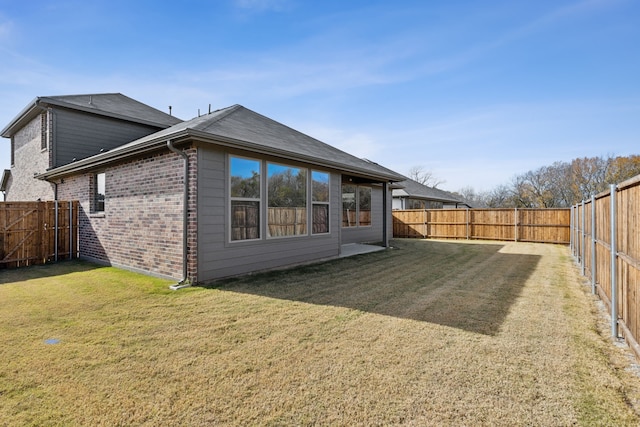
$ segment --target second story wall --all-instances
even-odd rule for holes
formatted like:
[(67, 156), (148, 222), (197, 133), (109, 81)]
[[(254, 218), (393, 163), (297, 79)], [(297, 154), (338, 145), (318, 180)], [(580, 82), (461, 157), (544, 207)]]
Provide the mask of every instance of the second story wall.
[(52, 161), (54, 168), (72, 162), (74, 158), (79, 160), (99, 153), (101, 149), (109, 150), (153, 133), (161, 129), (157, 127), (143, 125), (107, 117), (64, 109), (57, 109), (53, 111), (54, 149)]
[(12, 138), (12, 155), (11, 176), (6, 193), (6, 201), (54, 200), (54, 189), (51, 183), (34, 178), (34, 174), (43, 173), (49, 168), (49, 155), (50, 117), (44, 111), (16, 133)]

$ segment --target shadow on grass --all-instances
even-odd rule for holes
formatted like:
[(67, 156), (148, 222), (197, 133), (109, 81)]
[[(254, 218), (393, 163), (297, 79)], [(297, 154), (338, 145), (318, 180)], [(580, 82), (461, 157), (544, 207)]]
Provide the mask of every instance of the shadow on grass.
[(0, 285), (28, 280), (58, 276), (72, 273), (89, 271), (101, 268), (105, 266), (85, 261), (75, 259), (62, 261), (40, 265), (7, 269), (0, 269)]
[(482, 244), (413, 240), (393, 241), (394, 249), (346, 258), (318, 264), (218, 281), (206, 287), (273, 298), (345, 308), (441, 325), (487, 335), (497, 334), (509, 311), (538, 264), (540, 255), (501, 253), (502, 244)]

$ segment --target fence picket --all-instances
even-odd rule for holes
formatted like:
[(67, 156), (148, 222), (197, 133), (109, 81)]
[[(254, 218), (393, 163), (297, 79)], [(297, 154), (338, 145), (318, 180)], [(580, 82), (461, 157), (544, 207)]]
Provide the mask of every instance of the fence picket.
[(445, 209), (393, 210), (393, 223), (394, 237), (436, 238), (453, 239), (513, 240), (518, 241), (568, 244), (571, 236), (571, 208), (554, 209)]

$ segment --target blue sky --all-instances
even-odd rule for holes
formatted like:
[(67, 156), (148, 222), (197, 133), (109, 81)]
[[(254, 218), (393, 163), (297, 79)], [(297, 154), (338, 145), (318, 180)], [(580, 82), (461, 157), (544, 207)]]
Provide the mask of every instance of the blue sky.
[[(640, 154), (640, 2), (633, 0), (481, 1), (361, 1), (237, 0), (161, 2), (138, 0), (82, 0), (30, 1), (0, 0), (0, 128), (4, 126), (36, 96), (119, 92), (167, 112), (170, 104), (174, 115), (186, 120), (208, 110), (240, 104), (346, 151), (406, 174), (412, 166), (422, 166), (444, 182), (440, 187), (451, 191), (470, 186), (481, 192), (509, 182), (514, 175), (577, 157)], [(0, 168), (9, 168), (9, 139), (0, 140)]]

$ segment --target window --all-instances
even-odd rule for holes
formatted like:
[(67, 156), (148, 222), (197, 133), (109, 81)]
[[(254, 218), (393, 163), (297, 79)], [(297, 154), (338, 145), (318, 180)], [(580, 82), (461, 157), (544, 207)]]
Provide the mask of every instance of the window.
[(15, 137), (13, 136), (12, 135), (10, 140), (11, 142), (11, 166), (15, 166)]
[(342, 226), (345, 227), (357, 226), (357, 221), (356, 194), (357, 186), (347, 184), (342, 186)]
[(105, 172), (94, 174), (93, 191), (93, 213), (99, 213), (104, 212), (105, 208), (105, 188), (106, 190)]
[(358, 216), (359, 226), (371, 226), (371, 188), (359, 186), (358, 189)]
[(342, 184), (342, 227), (371, 226), (371, 187), (359, 186), (351, 184)]
[(329, 232), (329, 174), (327, 173), (316, 171), (312, 171), (312, 234), (321, 234)]
[(231, 210), (231, 241), (258, 239), (260, 238), (260, 217), (261, 181), (260, 161), (252, 159), (234, 157), (230, 157), (230, 188)]
[(268, 188), (267, 192), (268, 202), (268, 212), (267, 221), (269, 237), (278, 237), (302, 235), (307, 234), (307, 169), (299, 168), (271, 163), (267, 163)]
[(47, 148), (48, 123), (48, 120), (47, 113), (45, 112), (41, 114), (41, 150), (46, 150)]
[(283, 238), (328, 234), (330, 230), (330, 173), (315, 171), (302, 167), (230, 155), (229, 166), (230, 242), (236, 241)]

